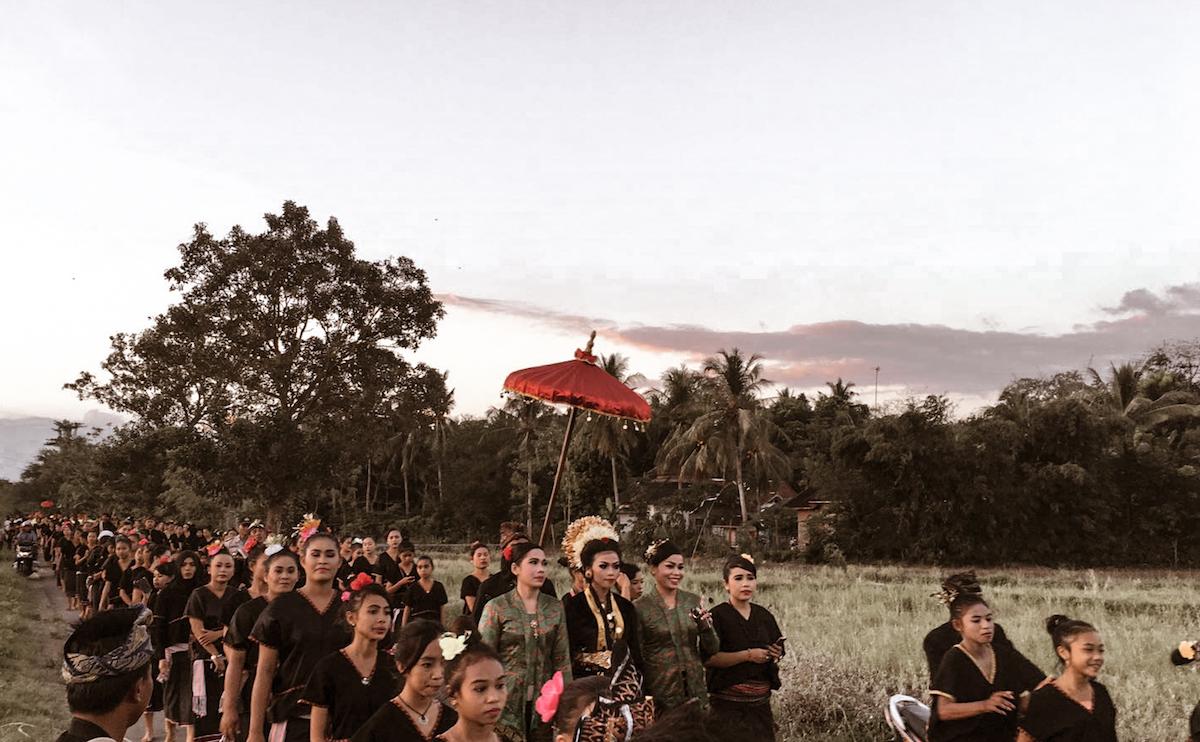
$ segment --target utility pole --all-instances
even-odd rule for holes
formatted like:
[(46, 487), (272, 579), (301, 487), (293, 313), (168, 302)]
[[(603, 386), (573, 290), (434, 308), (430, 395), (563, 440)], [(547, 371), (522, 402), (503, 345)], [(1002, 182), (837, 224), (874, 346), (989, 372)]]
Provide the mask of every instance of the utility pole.
[(875, 375), (874, 405), (874, 410), (875, 414), (878, 414), (878, 385), (880, 366), (874, 367)]

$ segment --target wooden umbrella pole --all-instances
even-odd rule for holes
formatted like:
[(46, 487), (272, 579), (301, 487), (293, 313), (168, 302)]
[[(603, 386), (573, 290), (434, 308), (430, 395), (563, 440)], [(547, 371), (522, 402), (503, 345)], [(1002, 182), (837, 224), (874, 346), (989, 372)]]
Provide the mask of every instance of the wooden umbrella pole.
[(569, 412), (562, 446), (545, 516), (538, 543), (544, 545), (549, 532), (550, 525), (555, 498), (558, 490), (565, 465), (569, 446), (576, 420), (577, 408), (571, 407)]

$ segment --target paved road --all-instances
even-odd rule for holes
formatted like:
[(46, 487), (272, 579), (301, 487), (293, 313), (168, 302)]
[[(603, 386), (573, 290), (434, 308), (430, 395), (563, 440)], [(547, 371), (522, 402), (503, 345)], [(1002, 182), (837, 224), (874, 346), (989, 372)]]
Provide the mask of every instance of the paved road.
[[(59, 611), (62, 618), (68, 626), (72, 626), (78, 622), (79, 618), (78, 612), (68, 610), (66, 598), (61, 589), (56, 586), (52, 572), (48, 569), (38, 570), (44, 577), (32, 582), (38, 585), (46, 596), (48, 603)], [(135, 727), (129, 729), (126, 735), (125, 742), (140, 742), (143, 738), (145, 730), (140, 718)], [(162, 714), (156, 714), (155, 727), (156, 735), (154, 740), (162, 740), (164, 732)], [(185, 736), (177, 733), (176, 738), (177, 742), (183, 742)]]

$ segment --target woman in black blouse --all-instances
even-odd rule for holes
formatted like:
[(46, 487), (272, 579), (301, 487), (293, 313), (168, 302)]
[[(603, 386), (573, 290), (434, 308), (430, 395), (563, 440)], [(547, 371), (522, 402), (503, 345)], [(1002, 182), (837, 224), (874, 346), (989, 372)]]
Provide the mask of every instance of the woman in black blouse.
[(332, 585), (340, 562), (338, 543), (330, 534), (316, 533), (304, 542), (301, 549), (306, 580), (304, 586), (293, 592), (281, 595), (267, 606), (252, 631), (251, 638), (259, 645), (259, 659), (251, 700), (250, 742), (265, 742), (263, 728), (269, 712), (272, 742), (309, 742), (310, 710), (302, 698), (302, 693), (316, 664), (324, 657), (349, 643), (349, 634), (339, 619), (341, 602)]
[(713, 626), (720, 640), (720, 650), (707, 659), (710, 706), (714, 718), (719, 720), (721, 725), (757, 742), (775, 739), (774, 721), (770, 703), (771, 693), (781, 687), (778, 663), (784, 655), (784, 638), (773, 615), (765, 608), (751, 602), (757, 587), (757, 568), (752, 558), (745, 554), (728, 558), (723, 569), (724, 584), (729, 596), (728, 601), (714, 607), (711, 612)]
[(310, 735), (313, 740), (347, 740), (365, 724), (377, 710), (389, 702), (399, 690), (399, 681), (389, 654), (378, 646), (390, 628), (390, 604), (383, 586), (373, 582), (362, 586), (352, 585), (349, 598), (342, 606), (342, 619), (352, 628), (353, 638), (348, 646), (324, 657), (316, 664), (302, 696), (311, 709)]
[(481, 583), (489, 577), (488, 568), (490, 564), (490, 549), (484, 544), (477, 541), (469, 546), (469, 558), (473, 568), (472, 572), (463, 578), (460, 589), (460, 596), (463, 601), (463, 615), (472, 615), (474, 611), (474, 605)]

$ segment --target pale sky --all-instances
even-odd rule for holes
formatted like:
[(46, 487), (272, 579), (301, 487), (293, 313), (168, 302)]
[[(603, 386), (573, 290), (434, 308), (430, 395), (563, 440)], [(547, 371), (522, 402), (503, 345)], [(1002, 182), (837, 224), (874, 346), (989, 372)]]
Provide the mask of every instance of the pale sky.
[(196, 221), (223, 235), (233, 224), (262, 230), (261, 216), (293, 198), (322, 220), (334, 214), (365, 258), (407, 254), (428, 271), (434, 292), (452, 297), (438, 337), (415, 356), (450, 372), (462, 413), (480, 413), (495, 402), (508, 370), (568, 358), (592, 325), (601, 329), (598, 351), (622, 351), (647, 376), (732, 344), (767, 355), (769, 377), (809, 390), (840, 374), (867, 388), (880, 365), (882, 396), (946, 392), (969, 408), (988, 400), (1007, 379), (1133, 355), (1164, 339), (1198, 337), (1200, 229), (1200, 5), (1184, 2), (655, 2), (55, 3), (6, 1), (0, 26), (0, 318), (0, 412), (72, 416), (93, 407), (59, 388), (82, 370), (97, 370), (112, 332), (142, 329), (171, 300), (161, 275)]

